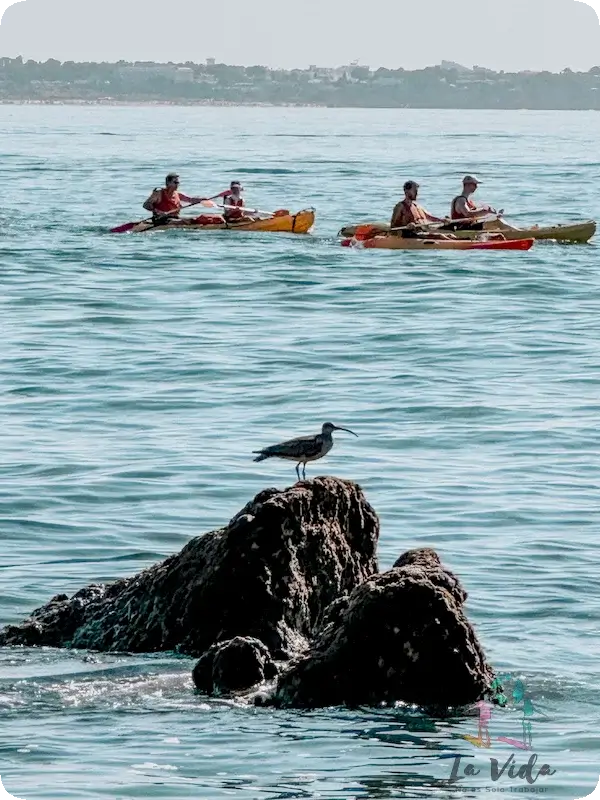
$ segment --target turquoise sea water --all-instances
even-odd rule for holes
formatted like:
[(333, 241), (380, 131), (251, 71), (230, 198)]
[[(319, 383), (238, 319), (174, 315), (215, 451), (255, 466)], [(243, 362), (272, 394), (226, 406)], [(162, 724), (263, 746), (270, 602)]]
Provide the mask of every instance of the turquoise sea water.
[[(459, 795), (447, 782), (457, 753), (481, 772), (458, 783), (461, 797), (509, 794), (522, 787), (569, 800), (590, 794), (600, 775), (598, 671), (599, 569), (600, 260), (597, 246), (538, 245), (528, 253), (392, 253), (343, 249), (334, 236), (345, 222), (387, 217), (407, 178), (419, 180), (426, 208), (444, 214), (466, 171), (480, 173), (482, 197), (519, 224), (599, 217), (600, 115), (589, 113), (382, 111), (297, 109), (85, 108), (0, 106), (0, 144), (4, 178), (1, 253), (0, 623), (16, 622), (57, 593), (131, 574), (181, 548), (190, 537), (226, 523), (259, 489), (294, 483), (293, 465), (281, 462), (252, 463), (251, 450), (293, 435), (315, 432), (327, 418), (358, 431), (359, 439), (340, 434), (328, 459), (308, 467), (308, 475), (331, 474), (359, 481), (381, 518), (380, 564), (385, 569), (408, 547), (433, 546), (470, 592), (467, 611), (494, 666), (521, 679), (532, 706), (532, 752), (556, 773), (531, 785), (504, 775), (493, 782), (489, 758), (525, 763), (531, 754), (497, 741), (498, 737), (521, 738), (523, 702), (493, 713), (491, 749), (479, 749), (460, 737), (477, 732), (477, 715), (432, 722), (409, 710), (289, 712), (243, 708), (194, 695), (190, 675), (192, 660), (165, 656), (131, 657), (44, 650), (0, 649), (0, 774), (6, 790), (25, 800), (283, 798), (447, 798)], [(214, 194), (236, 177), (245, 183), (248, 202), (262, 209), (317, 207), (317, 226), (310, 237), (245, 234), (109, 236), (107, 227), (145, 216), (140, 204), (171, 168), (181, 171), (184, 192)]]

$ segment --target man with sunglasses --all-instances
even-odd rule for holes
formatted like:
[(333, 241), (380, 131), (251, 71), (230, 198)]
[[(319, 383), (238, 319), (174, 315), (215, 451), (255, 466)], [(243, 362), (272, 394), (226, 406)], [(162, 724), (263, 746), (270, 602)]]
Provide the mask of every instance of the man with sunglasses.
[(463, 178), (463, 193), (453, 199), (451, 206), (451, 220), (468, 220), (470, 221), (449, 227), (460, 228), (468, 228), (474, 230), (478, 230), (483, 229), (483, 223), (477, 221), (483, 216), (494, 214), (503, 215), (503, 210), (498, 212), (489, 206), (479, 206), (471, 199), (481, 182), (474, 176), (468, 175)]
[(190, 220), (178, 218), (182, 205), (182, 201), (191, 204), (198, 204), (206, 198), (190, 197), (178, 191), (180, 180), (179, 175), (171, 173), (166, 177), (165, 188), (156, 188), (143, 205), (144, 209), (152, 213), (154, 225), (182, 225), (189, 224)]

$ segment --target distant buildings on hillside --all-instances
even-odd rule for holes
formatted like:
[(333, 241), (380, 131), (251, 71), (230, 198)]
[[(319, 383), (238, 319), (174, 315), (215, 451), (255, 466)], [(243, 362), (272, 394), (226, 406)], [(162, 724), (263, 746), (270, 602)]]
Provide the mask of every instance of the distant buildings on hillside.
[(477, 64), (469, 67), (449, 60), (421, 70), (374, 68), (354, 62), (336, 67), (325, 67), (313, 64), (306, 69), (271, 69), (261, 65), (245, 66), (224, 64), (211, 57), (203, 63), (163, 63), (145, 62), (90, 63), (60, 62), (52, 58), (44, 62), (26, 61), (20, 58), (0, 58), (0, 102), (143, 102), (311, 105), (337, 107), (382, 107), (512, 109), (600, 109), (600, 66), (585, 73), (576, 73), (566, 68), (561, 74), (529, 71), (514, 73), (497, 72)]

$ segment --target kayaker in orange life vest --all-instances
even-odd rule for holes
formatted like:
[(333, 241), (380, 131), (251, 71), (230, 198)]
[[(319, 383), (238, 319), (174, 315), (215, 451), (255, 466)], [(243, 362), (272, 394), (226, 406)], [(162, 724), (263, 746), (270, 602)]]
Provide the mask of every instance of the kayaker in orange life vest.
[[(494, 214), (503, 215), (503, 210), (497, 211), (489, 206), (478, 206), (472, 201), (471, 197), (477, 189), (480, 183), (476, 176), (468, 175), (463, 178), (463, 190), (462, 194), (454, 198), (451, 205), (451, 220), (458, 220), (471, 219), (476, 220), (489, 214)], [(472, 229), (476, 230), (483, 229), (483, 223), (479, 223), (475, 222), (471, 223), (467, 223), (455, 227)]]
[[(408, 228), (407, 230), (397, 231), (391, 231), (396, 235), (400, 235), (406, 238), (412, 238), (417, 235), (416, 231), (422, 226), (426, 226), (430, 223), (443, 223), (449, 221), (433, 216), (416, 202), (418, 194), (419, 186), (415, 181), (407, 181), (404, 185), (405, 198), (395, 205), (392, 215), (390, 226), (392, 229), (399, 228)], [(438, 234), (428, 233), (428, 238), (449, 238), (442, 234)]]
[(143, 204), (144, 209), (152, 213), (154, 224), (162, 225), (167, 224), (182, 225), (189, 224), (189, 220), (184, 220), (178, 218), (182, 205), (182, 201), (188, 203), (200, 203), (205, 198), (190, 197), (180, 192), (178, 188), (180, 181), (179, 176), (175, 173), (171, 173), (166, 177), (165, 184), (165, 188), (159, 189), (155, 189), (147, 200)]

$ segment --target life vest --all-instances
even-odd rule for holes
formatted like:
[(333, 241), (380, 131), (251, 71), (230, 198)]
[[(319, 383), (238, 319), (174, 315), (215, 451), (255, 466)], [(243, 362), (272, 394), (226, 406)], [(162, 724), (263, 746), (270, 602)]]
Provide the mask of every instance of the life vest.
[(164, 214), (175, 211), (179, 211), (181, 208), (181, 201), (178, 192), (168, 193), (166, 189), (160, 189), (160, 199), (154, 206), (154, 210), (155, 212)]
[(235, 206), (235, 208), (224, 208), (224, 215), (229, 219), (242, 217), (243, 215), (242, 209), (244, 205), (244, 201), (243, 198), (228, 194), (224, 196), (223, 201), (224, 205), (229, 206)]
[(428, 221), (426, 214), (422, 208), (414, 201), (403, 200), (401, 204), (403, 213), (402, 226), (406, 225), (412, 222), (416, 224), (427, 223)]
[(456, 204), (459, 199), (464, 198), (467, 206), (470, 211), (477, 211), (477, 205), (469, 199), (464, 197), (465, 196), (461, 194), (453, 199), (451, 207), (451, 219), (462, 219), (463, 215), (456, 210)]
[(416, 223), (427, 223), (428, 219), (426, 214), (424, 210), (417, 203), (413, 201), (411, 205), (411, 212)]

